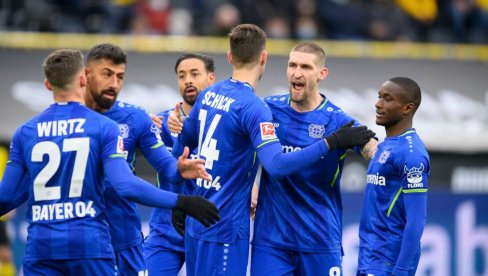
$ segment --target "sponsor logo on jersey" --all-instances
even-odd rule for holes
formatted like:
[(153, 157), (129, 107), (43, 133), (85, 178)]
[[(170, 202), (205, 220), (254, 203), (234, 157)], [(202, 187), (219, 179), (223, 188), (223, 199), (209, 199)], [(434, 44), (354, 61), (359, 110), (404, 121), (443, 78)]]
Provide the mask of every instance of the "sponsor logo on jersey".
[(297, 151), (302, 149), (301, 147), (297, 147), (286, 145), (282, 145), (282, 149), (284, 153), (287, 153)]
[(367, 177), (367, 184), (372, 184), (380, 186), (386, 186), (386, 179), (384, 176), (380, 176), (379, 173), (375, 173), (377, 174), (368, 174)]
[(309, 134), (310, 137), (315, 138), (322, 138), (324, 133), (325, 133), (325, 126), (323, 125), (314, 124), (310, 124), (308, 128)]
[(129, 126), (126, 124), (119, 124), (119, 128), (122, 138), (126, 139), (127, 138), (129, 137)]
[(260, 128), (262, 141), (263, 140), (275, 139), (276, 138), (275, 129), (273, 124), (268, 122), (262, 122), (264, 123), (260, 123)]
[[(424, 170), (424, 166), (422, 162), (419, 167), (414, 167), (410, 168), (409, 170), (405, 164), (404, 169), (404, 173), (407, 174), (407, 180), (409, 184), (408, 186), (410, 189), (410, 184), (419, 184), (423, 186), (423, 184), (419, 182), (423, 181), (422, 180), (422, 173)], [(415, 188), (419, 187), (420, 186), (415, 186)]]
[(381, 154), (378, 160), (379, 163), (384, 164), (386, 162), (390, 155), (390, 151), (384, 150)]

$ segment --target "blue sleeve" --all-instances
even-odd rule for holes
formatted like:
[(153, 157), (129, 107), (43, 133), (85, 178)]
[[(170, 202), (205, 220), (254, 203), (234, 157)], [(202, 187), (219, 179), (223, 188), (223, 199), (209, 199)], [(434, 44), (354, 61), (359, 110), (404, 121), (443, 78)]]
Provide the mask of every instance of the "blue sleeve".
[(160, 130), (154, 125), (149, 116), (145, 112), (140, 112), (137, 125), (138, 125), (140, 132), (138, 143), (139, 148), (146, 159), (158, 173), (166, 179), (166, 180), (174, 183), (183, 181), (183, 179), (180, 175), (176, 165), (177, 161), (168, 151), (165, 147), (160, 137)]
[(173, 146), (172, 154), (176, 157), (180, 156), (183, 152), (184, 146), (188, 146), (191, 153), (198, 145), (198, 140), (197, 127), (198, 120), (197, 116), (198, 108), (194, 106), (190, 112), (187, 119), (184, 122), (183, 128), (181, 134), (179, 135), (177, 140)]
[(108, 180), (115, 188), (115, 190), (119, 196), (123, 197), (131, 201), (147, 206), (161, 208), (176, 208), (177, 194), (169, 192), (159, 189), (147, 182), (139, 178), (133, 174), (125, 160), (121, 158), (112, 158), (104, 160), (104, 168), (105, 174)]
[(266, 171), (275, 178), (280, 178), (294, 173), (313, 164), (327, 154), (329, 150), (324, 140), (322, 139), (313, 144), (298, 151), (287, 153), (282, 153), (282, 148), (280, 143), (273, 143), (258, 149), (257, 153), (260, 161)]
[(4, 172), (3, 179), (0, 185), (0, 216), (5, 214), (21, 205), (23, 203), (28, 199), (29, 191), (28, 186), (29, 182), (29, 178), (25, 176), (26, 174), (25, 170), (19, 166), (11, 164), (7, 164), (6, 168)]
[(160, 180), (163, 181), (165, 180), (174, 183), (179, 183), (183, 181), (183, 179), (180, 174), (177, 167), (177, 160), (168, 151), (164, 146), (155, 148), (148, 150), (142, 151), (144, 155), (147, 160), (156, 170), (160, 176)]
[(426, 220), (427, 193), (413, 193), (411, 194), (404, 194), (404, 203), (406, 214), (406, 223), (402, 240), (401, 248), (394, 271), (394, 275), (407, 275), (410, 264), (418, 249)]

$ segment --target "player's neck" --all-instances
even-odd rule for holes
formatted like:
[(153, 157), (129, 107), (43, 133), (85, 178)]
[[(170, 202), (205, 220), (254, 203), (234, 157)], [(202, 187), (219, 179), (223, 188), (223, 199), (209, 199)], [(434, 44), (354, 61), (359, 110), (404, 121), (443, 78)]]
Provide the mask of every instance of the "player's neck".
[(320, 105), (324, 98), (316, 91), (313, 95), (313, 96), (308, 97), (304, 100), (300, 102), (296, 102), (292, 101), (290, 103), (291, 108), (298, 112), (306, 112), (314, 110)]
[(181, 105), (181, 108), (184, 114), (184, 115), (188, 116), (188, 115), (190, 112), (193, 106), (183, 101)]
[(249, 83), (255, 90), (259, 81), (261, 73), (260, 68), (256, 67), (252, 68), (253, 69), (246, 68), (242, 68), (236, 69), (234, 66), (232, 75), (232, 79), (242, 82), (246, 82)]
[(394, 125), (385, 128), (387, 138), (388, 137), (399, 136), (408, 130), (412, 128), (412, 121), (410, 120), (404, 120), (399, 122)]
[(84, 104), (85, 104), (85, 100), (84, 99), (83, 94), (78, 91), (77, 91), (58, 90), (53, 93), (54, 100), (56, 103), (63, 102), (78, 102)]

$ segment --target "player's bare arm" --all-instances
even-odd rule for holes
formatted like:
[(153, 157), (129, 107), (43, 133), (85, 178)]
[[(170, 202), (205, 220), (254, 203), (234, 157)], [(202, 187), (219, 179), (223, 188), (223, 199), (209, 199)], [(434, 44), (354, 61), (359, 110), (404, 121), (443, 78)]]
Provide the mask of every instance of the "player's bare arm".
[(376, 139), (372, 138), (371, 138), (367, 144), (362, 147), (361, 151), (361, 155), (368, 161), (372, 159), (377, 149), (377, 146), (378, 142)]

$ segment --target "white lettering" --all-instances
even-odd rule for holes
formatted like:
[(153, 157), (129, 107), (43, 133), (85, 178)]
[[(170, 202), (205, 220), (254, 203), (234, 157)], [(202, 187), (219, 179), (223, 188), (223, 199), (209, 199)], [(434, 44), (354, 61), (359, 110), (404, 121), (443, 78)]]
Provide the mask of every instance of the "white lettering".
[(235, 100), (231, 98), (222, 95), (216, 94), (213, 92), (209, 92), (204, 95), (203, 101), (202, 99), (202, 104), (219, 110), (223, 110), (227, 112), (229, 112), (230, 108), (230, 106)]
[(476, 226), (476, 210), (474, 202), (468, 201), (461, 204), (456, 213), (456, 229), (459, 237), (456, 241), (457, 263), (457, 275), (486, 275), (488, 268), (484, 267), (484, 272), (476, 271), (475, 267), (471, 261), (476, 259), (476, 253), (481, 252), (480, 256), (483, 256), (484, 260), (481, 263), (488, 264), (488, 227), (484, 226)]
[(380, 177), (378, 173), (375, 174), (377, 175), (369, 174), (367, 176), (367, 181), (366, 179), (367, 184), (372, 184), (380, 186), (386, 186), (386, 181), (385, 177), (381, 176)]
[(38, 136), (39, 137), (55, 136), (59, 136), (68, 135), (74, 133), (83, 133), (84, 129), (83, 127), (85, 122), (85, 118), (80, 118), (76, 119), (62, 120), (55, 121), (41, 122), (37, 124)]
[(74, 206), (72, 202), (58, 203), (49, 204), (43, 205), (32, 205), (32, 221), (47, 221), (67, 219), (78, 218), (89, 216), (94, 217), (97, 213), (93, 206), (93, 201), (86, 202), (76, 202)]

